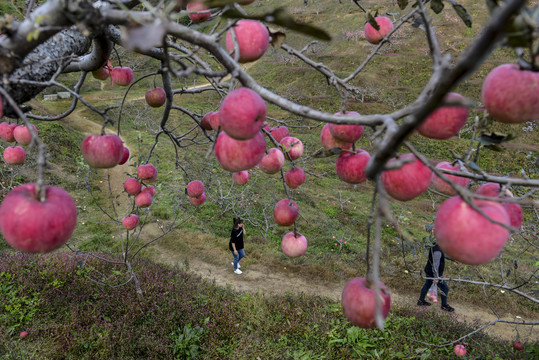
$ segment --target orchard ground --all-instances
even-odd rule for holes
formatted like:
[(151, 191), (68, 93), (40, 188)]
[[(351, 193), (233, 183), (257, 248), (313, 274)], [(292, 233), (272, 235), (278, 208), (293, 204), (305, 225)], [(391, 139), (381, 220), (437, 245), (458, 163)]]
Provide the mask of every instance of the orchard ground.
[[(212, 198), (197, 211), (197, 217), (163, 238), (143, 254), (160, 262), (189, 269), (224, 286), (228, 284), (242, 292), (242, 298), (257, 297), (252, 292), (260, 291), (266, 295), (302, 292), (338, 300), (344, 284), (351, 277), (364, 275), (365, 222), (369, 213), (371, 182), (354, 187), (338, 181), (334, 173), (334, 157), (309, 162), (307, 181), (293, 194), (301, 209), (300, 231), (307, 236), (310, 245), (305, 257), (291, 260), (280, 253), (279, 246), (283, 228), (270, 228), (266, 240), (248, 223), (247, 258), (243, 261), (245, 273), (239, 277), (232, 272), (227, 244), (233, 213), (223, 211)], [(145, 108), (144, 92), (154, 86), (148, 81), (135, 88), (123, 115), (122, 136), (135, 158), (129, 163), (106, 172), (89, 173), (80, 158), (78, 134), (98, 133), (101, 128), (98, 117), (80, 106), (63, 124), (40, 124), (40, 130), (53, 155), (53, 169), (48, 175), (51, 183), (65, 186), (78, 202), (80, 215), (78, 227), (70, 244), (91, 252), (119, 252), (117, 227), (100, 212), (96, 205), (108, 207), (108, 173), (114, 201), (125, 206), (128, 198), (123, 191), (123, 182), (134, 169), (129, 165), (147, 155), (160, 117), (160, 111)], [(350, 100), (346, 106), (363, 114), (389, 111), (414, 98), (423, 87), (430, 73), (430, 62), (424, 37), (407, 25), (369, 66), (369, 71), (358, 81), (364, 91), (364, 101)], [(382, 279), (391, 290), (393, 303), (412, 306), (405, 311), (409, 317), (402, 321), (408, 328), (415, 327), (414, 318), (427, 309), (417, 309), (414, 305), (422, 283), (418, 272), (425, 264), (424, 252), (409, 254), (418, 248), (435, 208), (443, 200), (435, 194), (429, 193), (409, 203), (392, 202), (393, 211), (400, 224), (410, 231), (417, 242), (409, 246), (396, 240), (397, 232), (385, 223)], [(337, 35), (331, 44), (320, 43), (309, 50), (309, 56), (345, 73), (354, 69), (372, 47), (363, 40), (355, 12), (342, 16), (345, 11), (328, 0), (289, 8), (301, 20), (318, 24)], [(251, 67), (250, 73), (265, 86), (294, 100), (323, 110), (334, 111), (340, 99), (333, 89), (326, 91), (325, 78), (283, 51), (271, 50)], [(537, 307), (509, 294), (488, 288), (489, 305), (480, 287), (451, 283), (450, 304), (456, 308), (457, 319), (472, 321), (478, 313), (482, 323), (489, 321), (488, 306), (493, 305), (511, 321), (518, 316), (531, 321), (537, 320)], [(522, 167), (527, 171), (533, 170), (537, 151), (537, 130), (524, 131), (522, 126), (489, 124), (489, 130), (516, 134), (518, 138), (505, 146), (508, 150), (500, 153), (483, 150), (479, 165), (495, 174), (516, 176)], [(162, 231), (157, 223), (164, 223), (174, 215), (172, 201), (165, 196), (168, 187), (180, 194), (187, 181), (172, 163), (173, 147), (163, 138), (151, 160), (158, 161), (160, 189), (141, 240), (151, 240)], [(255, 172), (246, 188), (233, 187), (236, 193), (245, 191), (245, 199), (237, 197), (237, 206), (248, 206), (260, 211), (259, 204), (272, 204), (284, 196), (280, 182)], [(465, 29), (452, 11), (448, 10), (436, 17), (444, 53), (458, 54), (481, 27)], [(429, 158), (437, 161), (448, 160), (450, 150), (461, 152), (468, 146), (471, 131), (469, 125), (455, 138), (440, 143), (414, 135), (410, 141)], [(497, 50), (471, 78), (458, 87), (458, 92), (477, 101), (480, 87), (486, 73), (496, 65), (515, 60), (508, 49)], [(322, 124), (296, 119), (271, 106), (272, 117), (287, 120), (306, 146), (308, 156), (320, 146), (318, 136)], [(99, 107), (118, 102), (126, 88), (110, 87), (108, 83), (88, 79), (82, 95)], [(200, 114), (216, 109), (220, 98), (204, 94), (200, 97), (180, 96), (178, 102)], [(330, 339), (337, 344), (356, 341), (361, 348), (362, 340), (371, 345), (384, 335), (375, 331), (351, 341), (348, 337)], [(184, 148), (179, 162), (195, 159), (196, 165), (210, 163), (205, 152), (192, 152)], [(487, 331), (508, 341), (516, 339), (516, 332), (499, 324)], [(85, 347), (92, 348), (110, 333), (97, 331), (88, 340), (79, 338), (82, 355)], [(481, 24), (484, 9), (474, 1), (462, 1), (477, 22)], [(476, 275), (476, 269), (448, 264), (448, 273), (464, 277)], [(293, 309), (291, 316), (270, 318), (280, 326), (297, 325), (292, 315), (308, 313), (302, 309)], [(455, 339), (471, 329), (459, 329), (443, 340), (434, 336), (419, 339), (438, 343)], [(537, 342), (537, 331), (528, 337), (529, 328), (520, 327), (519, 331), (529, 347)], [(299, 295), (273, 297), (274, 302), (303, 304)], [(495, 278), (497, 263), (478, 268), (481, 276)], [(437, 329), (449, 315), (432, 306), (428, 311), (442, 314), (429, 325)], [(45, 105), (57, 115), (70, 105), (65, 100)], [(286, 41), (301, 49), (309, 39), (291, 34)], [(412, 347), (417, 357), (424, 355), (425, 346), (410, 342), (404, 345)], [(368, 150), (371, 146), (369, 129), (357, 145)], [(286, 336), (294, 336), (292, 331), (267, 340), (288, 345)], [(261, 2), (260, 10), (280, 5), (285, 1)], [(18, 181), (31, 180), (34, 174), (26, 169)], [(518, 269), (534, 269), (534, 262), (521, 262)], [(206, 303), (208, 295), (202, 293), (195, 304)], [(341, 311), (337, 301), (330, 308), (333, 315)], [(84, 176), (88, 178), (94, 199), (88, 194)], [(214, 161), (212, 167), (225, 181), (227, 174), (219, 171)], [(65, 339), (74, 334), (68, 331), (54, 337)], [(404, 259), (400, 258), (401, 245), (409, 252)], [(328, 335), (315, 329), (311, 337)], [(513, 255), (512, 243), (508, 242), (507, 255)], [(354, 334), (354, 330), (344, 327), (338, 331)], [(140, 322), (160, 321), (149, 316)], [(190, 78), (178, 86), (193, 85)], [(193, 165), (193, 175), (203, 173)], [(261, 303), (253, 301), (249, 305), (262, 307)], [(354, 4), (341, 5), (351, 11)], [(476, 109), (474, 115), (481, 116), (482, 110)], [(155, 294), (150, 291), (146, 295), (152, 299)], [(382, 83), (377, 70), (384, 74)], [(377, 6), (375, 1), (369, 1), (369, 6)], [(293, 128), (305, 124), (309, 128)]]
[[(231, 257), (227, 247), (228, 239), (209, 233), (187, 232), (179, 228), (151, 246), (149, 256), (157, 262), (176, 267), (184, 268), (212, 281), (218, 286), (229, 287), (241, 292), (260, 293), (276, 295), (284, 295), (288, 293), (320, 296), (339, 301), (344, 285), (349, 278), (338, 273), (343, 271), (320, 270), (319, 266), (303, 266), (282, 256), (268, 259), (265, 250), (256, 249), (264, 245), (251, 241), (249, 235), (246, 242), (247, 257), (242, 261), (244, 274), (240, 276), (233, 274), (229, 265)], [(451, 284), (450, 303), (457, 310), (453, 315), (457, 320), (471, 324), (485, 324), (496, 319), (495, 315), (487, 309), (481, 301), (466, 301), (459, 286)], [(107, 191), (109, 175), (112, 194), (119, 194), (118, 203), (129, 201), (127, 195), (122, 188), (131, 162), (117, 166), (104, 173), (98, 185)], [(391, 287), (391, 300), (393, 304), (403, 307), (415, 304), (422, 282), (416, 275), (412, 283), (408, 281), (404, 287)], [(85, 135), (94, 134), (100, 131), (100, 124), (83, 115), (85, 108), (79, 107), (62, 123)], [(509, 341), (516, 337), (514, 325), (500, 323), (486, 329), (487, 334)], [(158, 223), (149, 223), (144, 228), (141, 240), (150, 241), (163, 232)], [(516, 320), (517, 316), (526, 317), (534, 313), (526, 310), (522, 312), (515, 311), (503, 313), (502, 320)], [(443, 314), (438, 305), (433, 304), (428, 310)], [(108, 99), (107, 92), (95, 94), (95, 98)], [(137, 95), (127, 99), (131, 102), (140, 101), (144, 98)], [(539, 336), (535, 331), (529, 341), (539, 341)], [(130, 150), (137, 147), (123, 139)], [(393, 274), (401, 281), (405, 274)], [(249, 234), (256, 234), (255, 230), (248, 227)], [(526, 147), (526, 145), (509, 144), (514, 147)], [(519, 327), (520, 331), (526, 332), (527, 328)]]

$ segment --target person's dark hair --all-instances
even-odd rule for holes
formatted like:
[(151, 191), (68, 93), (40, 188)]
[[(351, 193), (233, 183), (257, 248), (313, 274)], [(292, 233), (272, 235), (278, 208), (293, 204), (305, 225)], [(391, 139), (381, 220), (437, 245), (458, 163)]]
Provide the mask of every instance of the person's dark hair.
[(239, 225), (243, 223), (243, 220), (239, 217), (237, 218), (233, 218), (233, 228), (236, 229), (237, 229)]

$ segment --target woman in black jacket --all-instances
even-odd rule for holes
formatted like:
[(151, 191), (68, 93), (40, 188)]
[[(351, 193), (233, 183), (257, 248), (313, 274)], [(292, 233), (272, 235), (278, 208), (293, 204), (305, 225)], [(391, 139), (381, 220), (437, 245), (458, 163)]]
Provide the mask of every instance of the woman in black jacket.
[[(445, 256), (436, 242), (433, 247), (429, 251), (429, 259), (424, 269), (427, 278), (441, 278), (445, 267)], [(422, 306), (429, 306), (432, 304), (424, 300), (426, 295), (433, 283), (441, 290), (441, 298), (442, 302), (441, 309), (452, 313), (455, 309), (447, 304), (447, 299), (449, 288), (445, 281), (439, 280), (426, 279), (425, 283), (421, 291), (417, 305)]]
[(242, 274), (240, 267), (239, 261), (245, 256), (244, 247), (244, 239), (245, 231), (242, 218), (234, 218), (234, 224), (232, 229), (231, 234), (229, 245), (229, 249), (232, 253), (233, 257), (232, 265), (234, 266), (234, 273), (238, 274)]

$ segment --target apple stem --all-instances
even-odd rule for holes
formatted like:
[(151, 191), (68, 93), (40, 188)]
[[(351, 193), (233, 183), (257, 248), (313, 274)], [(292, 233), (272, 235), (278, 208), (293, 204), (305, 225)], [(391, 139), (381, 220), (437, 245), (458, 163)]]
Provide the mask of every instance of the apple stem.
[(116, 48), (116, 46), (114, 46), (113, 49), (115, 53), (118, 60), (119, 66), (120, 67), (122, 67), (121, 59)]

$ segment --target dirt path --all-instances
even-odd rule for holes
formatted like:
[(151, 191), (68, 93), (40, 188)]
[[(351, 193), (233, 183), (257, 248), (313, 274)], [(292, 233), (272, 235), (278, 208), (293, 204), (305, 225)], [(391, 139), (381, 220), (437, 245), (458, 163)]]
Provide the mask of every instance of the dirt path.
[[(261, 292), (267, 294), (282, 295), (288, 293), (302, 293), (329, 298), (336, 301), (340, 301), (341, 293), (346, 281), (337, 280), (333, 282), (321, 281), (315, 279), (302, 277), (286, 271), (286, 266), (280, 269), (269, 268), (260, 263), (253, 263), (242, 268), (244, 274), (238, 275), (234, 274), (231, 263), (232, 257), (228, 252), (223, 251), (222, 264), (217, 265), (202, 261), (196, 258), (188, 258), (189, 270), (213, 282), (219, 286), (225, 287), (230, 286), (234, 289), (241, 292)], [(470, 323), (477, 321), (480, 326), (495, 320), (497, 316), (483, 308), (462, 303), (449, 302), (455, 309), (454, 316), (460, 321)], [(175, 266), (184, 267), (186, 258), (179, 253), (175, 253), (157, 242), (153, 247), (156, 251), (155, 261)], [(515, 325), (497, 323), (486, 330), (489, 335), (497, 337), (503, 340), (511, 341), (516, 338)], [(417, 301), (417, 295), (410, 295), (391, 292), (391, 304), (400, 305), (414, 305)], [(508, 320), (518, 320), (514, 314), (505, 314), (501, 319)], [(437, 306), (430, 306), (429, 311), (446, 314)], [(519, 330), (521, 336), (526, 335), (529, 328), (521, 326)], [(536, 331), (529, 340), (537, 342), (539, 337)], [(523, 319), (529, 321), (537, 321), (537, 319)], [(527, 340), (526, 336), (522, 339)]]
[[(224, 249), (221, 255), (222, 263), (216, 264), (209, 263), (196, 258), (188, 257), (189, 270), (223, 287), (230, 286), (234, 289), (241, 292), (261, 292), (265, 294), (281, 295), (287, 293), (302, 293), (330, 298), (339, 302), (345, 281), (337, 280), (333, 282), (319, 281), (287, 271), (286, 266), (281, 269), (270, 268), (260, 263), (254, 262), (244, 264), (242, 275), (233, 274), (230, 254)], [(470, 323), (476, 321), (481, 325), (496, 320), (495, 314), (487, 310), (487, 305), (483, 308), (462, 303), (449, 302), (455, 309), (454, 315), (458, 320)], [(78, 108), (64, 122), (84, 135), (100, 133), (101, 125), (90, 120), (82, 115), (83, 108)], [(185, 255), (165, 247), (159, 241), (151, 246), (155, 253), (154, 259), (159, 262), (175, 266), (184, 267), (185, 261)], [(128, 168), (128, 163), (109, 170), (113, 194), (122, 194), (118, 201), (122, 204), (122, 197), (128, 198), (123, 190), (123, 186)], [(490, 327), (485, 331), (490, 335), (509, 341), (516, 339), (515, 325), (497, 324)], [(403, 305), (414, 305), (417, 300), (417, 295), (407, 295), (393, 292), (391, 296), (392, 304)], [(160, 231), (155, 224), (147, 224), (142, 233), (145, 238), (153, 239)], [(525, 341), (539, 341), (539, 335), (536, 331), (530, 338), (526, 336), (529, 332), (529, 327), (520, 327), (519, 331)], [(508, 320), (517, 320), (516, 314), (505, 314), (501, 319)], [(439, 313), (443, 313), (438, 306), (431, 306), (429, 310)], [(106, 171), (102, 183), (106, 183)], [(529, 321), (537, 321), (537, 319), (522, 319)], [(141, 98), (131, 98), (130, 102)], [(174, 231), (176, 237), (179, 233)]]

